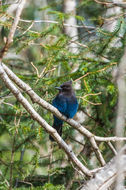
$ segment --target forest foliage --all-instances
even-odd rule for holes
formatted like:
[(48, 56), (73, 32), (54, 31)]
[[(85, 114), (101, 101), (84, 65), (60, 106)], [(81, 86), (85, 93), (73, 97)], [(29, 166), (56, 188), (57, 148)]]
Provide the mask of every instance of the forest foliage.
[[(72, 15), (63, 13), (63, 2), (54, 0), (48, 2), (47, 6), (42, 7), (31, 0), (24, 9), (12, 45), (3, 61), (18, 77), (31, 86), (34, 91), (47, 102), (51, 103), (56, 94), (55, 86), (60, 86), (64, 81), (72, 80), (75, 88), (79, 104), (79, 111), (83, 112), (86, 116), (83, 125), (95, 135), (100, 136), (107, 137), (115, 135), (115, 123), (118, 93), (117, 87), (113, 75), (113, 71), (116, 71), (118, 65), (123, 54), (125, 45), (126, 23), (124, 16), (118, 16), (116, 20), (116, 24), (114, 28), (111, 32), (103, 27), (105, 21), (103, 17), (108, 7), (91, 0), (86, 0), (78, 1), (77, 6), (77, 25), (86, 26), (90, 27), (78, 27), (78, 51), (76, 54), (69, 51), (69, 45), (72, 39), (64, 33), (64, 21)], [(56, 190), (63, 189), (68, 185), (69, 181), (73, 179), (73, 183), (72, 190), (77, 189), (84, 180), (81, 175), (74, 176), (75, 171), (62, 149), (55, 144), (52, 149), (49, 140), (49, 135), (36, 121), (32, 120), (30, 116), (23, 107), (0, 80), (0, 169), (2, 172), (0, 175), (0, 189), (8, 189), (7, 182), (12, 174), (14, 187), (18, 181), (19, 189), (42, 189)], [(92, 152), (92, 148), (86, 137), (80, 136), (81, 141), (79, 145), (75, 130), (66, 123), (64, 123), (63, 132), (63, 138), (67, 143), (71, 145), (74, 151), (78, 157), (88, 168), (93, 169), (92, 159), (94, 156)], [(7, 10), (11, 3), (4, 2), (0, 9), (0, 14), (6, 18), (0, 20), (1, 37), (0, 40), (0, 48), (2, 49), (9, 31), (14, 19), (14, 15), (10, 15)], [(46, 110), (41, 108), (37, 105), (32, 103), (25, 92), (22, 92), (25, 97), (27, 97), (32, 105), (43, 118), (52, 126), (53, 118), (52, 114)], [(105, 160), (108, 161), (114, 156), (112, 152), (105, 143), (101, 142), (99, 146)], [(51, 20), (57, 21), (57, 23), (50, 23), (42, 22), (38, 23), (32, 20), (43, 20), (42, 16), (45, 12)], [(75, 87), (78, 82), (79, 88)], [(23, 183), (22, 181), (28, 181), (28, 183)], [(100, 164), (96, 161), (96, 165)], [(32, 28), (28, 28), (32, 25)]]

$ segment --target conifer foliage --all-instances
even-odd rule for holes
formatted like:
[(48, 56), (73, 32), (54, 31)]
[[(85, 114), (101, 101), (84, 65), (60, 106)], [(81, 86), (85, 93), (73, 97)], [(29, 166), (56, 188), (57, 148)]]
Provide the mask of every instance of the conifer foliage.
[[(9, 33), (12, 28), (16, 15), (17, 8), (20, 2), (2, 1), (0, 9), (0, 28), (1, 32), (0, 41), (0, 61), (5, 65), (4, 70), (7, 75), (29, 102), (34, 110), (52, 127), (53, 118), (51, 108), (40, 106), (39, 102), (34, 102), (27, 92), (30, 90), (24, 90), (19, 87), (10, 76), (5, 68), (6, 66), (22, 81), (29, 85), (38, 96), (47, 102), (51, 104), (57, 92), (55, 87), (60, 85), (66, 81), (72, 80), (76, 93), (79, 104), (78, 113), (74, 119), (82, 124), (85, 130), (98, 137), (114, 137), (115, 135), (118, 95), (119, 94), (116, 82), (118, 75), (118, 66), (124, 53), (126, 38), (126, 22), (123, 4), (114, 4), (111, 0), (108, 4), (102, 1), (88, 0), (79, 0), (76, 4), (76, 15), (73, 13), (66, 13), (63, 9), (63, 1), (51, 0), (37, 1), (29, 0), (24, 6), (11, 43), (7, 46)], [(54, 190), (77, 189), (86, 181), (90, 179), (89, 175), (85, 175), (71, 159), (62, 146), (62, 142), (58, 145), (56, 142), (52, 143), (49, 140), (49, 131), (44, 128), (32, 115), (7, 86), (6, 82), (2, 78), (2, 74), (0, 74), (1, 78), (0, 83), (0, 189), (17, 189), (21, 190), (26, 189), (43, 189)], [(88, 133), (79, 131), (74, 128), (74, 123), (68, 121), (64, 123), (63, 132), (63, 139), (71, 148), (77, 159), (87, 170), (91, 171), (95, 168), (99, 168), (110, 161), (114, 157), (115, 145), (114, 140), (98, 140), (93, 141), (91, 137)], [(77, 25), (70, 25), (71, 29), (77, 28), (78, 34), (76, 40), (65, 33), (64, 27), (68, 27), (65, 21), (73, 17), (77, 20)], [(106, 14), (110, 8), (115, 7), (120, 8), (121, 13)], [(70, 43), (76, 44), (77, 52), (70, 51)], [(112, 24), (114, 27), (110, 30)], [(125, 137), (125, 129), (123, 135)]]

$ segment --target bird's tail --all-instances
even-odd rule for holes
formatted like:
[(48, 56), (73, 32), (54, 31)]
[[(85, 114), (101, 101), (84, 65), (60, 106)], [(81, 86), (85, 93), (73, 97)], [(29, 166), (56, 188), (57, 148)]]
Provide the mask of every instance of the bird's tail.
[[(62, 136), (62, 124), (58, 125), (58, 126), (54, 124), (53, 123), (53, 128), (56, 129), (59, 135)], [(56, 141), (54, 139), (50, 134), (49, 139), (52, 141)]]

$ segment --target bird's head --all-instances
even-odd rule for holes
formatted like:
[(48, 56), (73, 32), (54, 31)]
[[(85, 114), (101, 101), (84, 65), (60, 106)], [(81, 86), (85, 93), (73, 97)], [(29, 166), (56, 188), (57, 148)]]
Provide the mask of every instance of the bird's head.
[(60, 90), (58, 91), (67, 92), (71, 92), (72, 90), (72, 81), (66, 81), (68, 82), (64, 82), (60, 87), (56, 87), (56, 89)]

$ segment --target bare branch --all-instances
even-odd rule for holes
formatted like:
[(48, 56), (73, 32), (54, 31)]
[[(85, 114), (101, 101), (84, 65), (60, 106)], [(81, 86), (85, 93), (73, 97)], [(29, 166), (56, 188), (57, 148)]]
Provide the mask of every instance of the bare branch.
[[(20, 19), (21, 22), (32, 23), (32, 22), (37, 23), (48, 23), (57, 24), (61, 24), (57, 21), (49, 20), (28, 20)], [(96, 28), (92, 26), (80, 25), (75, 25), (63, 23), (64, 26), (72, 27), (77, 28), (83, 28), (92, 29), (92, 30)]]
[(12, 26), (8, 36), (8, 41), (7, 42), (9, 46), (13, 41), (13, 38), (18, 24), (20, 17), (21, 14), (23, 9), (26, 2), (26, 0), (22, 0), (19, 4), (17, 9), (16, 14), (13, 25)]
[(117, 155), (117, 152), (111, 142), (107, 142), (108, 145), (114, 154), (115, 155)]
[(89, 75), (92, 74), (93, 74), (105, 71), (107, 69), (111, 66), (113, 65), (117, 65), (117, 63), (115, 62), (113, 63), (112, 63), (109, 65), (108, 65), (101, 69), (96, 71), (86, 73), (86, 74), (80, 77), (73, 82), (75, 82), (82, 79), (83, 78), (84, 78)]
[(125, 140), (126, 142), (126, 137), (115, 137), (117, 136), (111, 137), (106, 137), (94, 136), (94, 137), (96, 141), (107, 142), (112, 141), (113, 142), (120, 141), (124, 141)]
[(33, 26), (34, 25), (34, 21), (33, 21), (30, 26), (25, 30), (27, 31), (24, 31), (22, 35), (23, 35), (29, 31)]
[(102, 166), (104, 166), (106, 164), (104, 159), (99, 149), (93, 136), (90, 138), (90, 141), (94, 150), (95, 153), (98, 159)]

